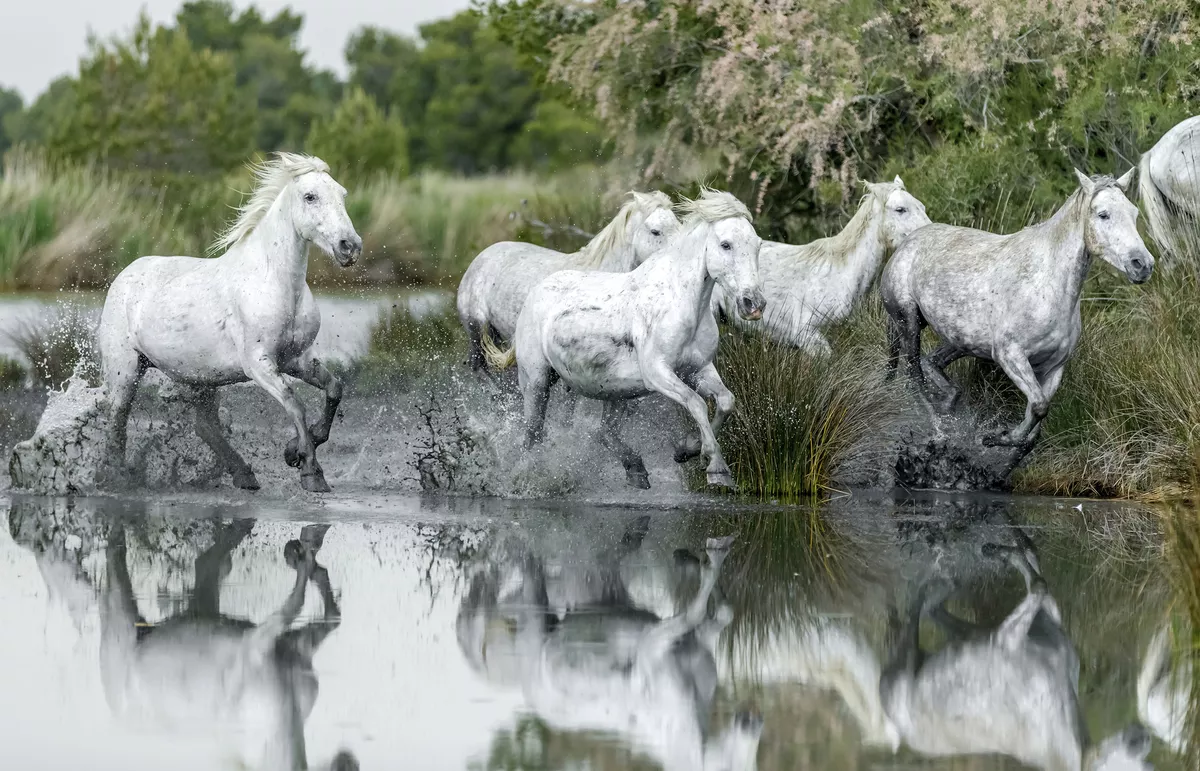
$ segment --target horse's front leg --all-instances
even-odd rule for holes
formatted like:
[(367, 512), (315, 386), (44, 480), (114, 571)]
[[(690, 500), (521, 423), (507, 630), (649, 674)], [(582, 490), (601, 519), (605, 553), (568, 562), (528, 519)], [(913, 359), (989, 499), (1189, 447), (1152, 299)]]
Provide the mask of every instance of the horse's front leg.
[[(725, 385), (711, 362), (698, 372), (694, 379), (695, 388), (701, 397), (714, 399), (716, 410), (711, 426), (715, 437), (734, 409), (735, 398)], [(690, 434), (675, 447), (674, 459), (678, 464), (698, 456), (701, 451), (701, 440), (697, 434)]]
[(304, 407), (296, 397), (290, 385), (284, 378), (275, 362), (266, 355), (258, 355), (245, 363), (245, 372), (250, 378), (284, 407), (294, 422), (298, 450), (295, 459), (297, 464), (301, 469), (301, 481), (303, 489), (312, 492), (328, 492), (330, 488), (324, 478), (322, 470), (315, 458), (315, 448), (307, 426)]
[(687, 386), (665, 362), (649, 360), (642, 363), (643, 378), (649, 388), (660, 393), (685, 408), (696, 423), (700, 434), (702, 454), (710, 460), (706, 470), (709, 484), (735, 488), (729, 469), (723, 458), (708, 417), (707, 403), (701, 396)]
[[(323, 391), (325, 395), (325, 401), (322, 421), (317, 424), (309, 425), (308, 429), (314, 448), (327, 441), (342, 398), (343, 385), (340, 379), (335, 376), (317, 359), (311, 356), (302, 356), (286, 365), (283, 372)], [(292, 439), (285, 449), (285, 461), (291, 466), (298, 467), (298, 440)]]
[(935, 408), (941, 413), (948, 413), (952, 411), (959, 396), (959, 390), (947, 376), (944, 369), (952, 363), (967, 355), (967, 352), (954, 346), (942, 343), (933, 353), (922, 359), (923, 373), (944, 396), (943, 400)]
[[(1003, 446), (1022, 447), (1027, 453), (1036, 437), (1036, 431), (1047, 414), (1050, 397), (1035, 373), (1025, 353), (1013, 344), (995, 355), (996, 362), (1027, 398), (1027, 404), (1024, 420), (1017, 426), (1010, 430), (984, 436), (982, 442), (984, 446)], [(1053, 385), (1052, 394), (1061, 378), (1061, 368), (1047, 376), (1047, 386)]]

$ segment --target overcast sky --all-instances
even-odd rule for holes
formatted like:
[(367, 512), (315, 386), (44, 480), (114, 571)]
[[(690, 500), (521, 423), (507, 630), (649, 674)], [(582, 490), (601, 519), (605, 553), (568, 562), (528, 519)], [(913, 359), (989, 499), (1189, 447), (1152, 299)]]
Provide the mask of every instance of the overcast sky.
[[(84, 51), (89, 29), (103, 37), (130, 31), (140, 8), (145, 8), (155, 22), (169, 20), (183, 0), (0, 0), (0, 85), (17, 88), (28, 102), (56, 77), (76, 71), (78, 59)], [(268, 15), (289, 6), (305, 16), (300, 45), (309, 52), (309, 61), (344, 74), (343, 47), (350, 33), (359, 26), (370, 24), (412, 34), (421, 22), (446, 16), (469, 6), (469, 0), (260, 0), (254, 3), (238, 0), (233, 2), (239, 9), (255, 4)]]

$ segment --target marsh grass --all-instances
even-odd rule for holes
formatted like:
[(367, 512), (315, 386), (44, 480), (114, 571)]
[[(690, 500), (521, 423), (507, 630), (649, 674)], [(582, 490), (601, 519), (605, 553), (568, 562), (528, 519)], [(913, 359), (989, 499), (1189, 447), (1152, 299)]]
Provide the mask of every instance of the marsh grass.
[(424, 314), (415, 314), (406, 306), (397, 306), (381, 316), (372, 328), (368, 351), (365, 357), (353, 366), (350, 375), (357, 388), (370, 391), (384, 389), (408, 392), (418, 380), (430, 373), (443, 371), (463, 357), (466, 345), (464, 333), (452, 307), (436, 309)]
[(755, 332), (724, 329), (716, 365), (736, 400), (734, 412), (718, 440), (741, 493), (762, 500), (795, 501), (822, 496), (834, 488), (837, 471), (861, 449), (860, 445), (900, 413), (900, 389), (884, 381), (882, 346), (866, 331), (866, 323), (878, 316), (878, 309), (866, 308), (857, 318), (839, 327), (833, 357), (819, 358), (792, 347), (778, 344)]

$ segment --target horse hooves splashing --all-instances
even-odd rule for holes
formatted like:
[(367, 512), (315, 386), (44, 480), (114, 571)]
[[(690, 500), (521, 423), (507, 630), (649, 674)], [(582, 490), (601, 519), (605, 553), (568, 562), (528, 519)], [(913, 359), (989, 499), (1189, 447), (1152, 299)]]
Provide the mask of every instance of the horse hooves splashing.
[(303, 489), (309, 492), (320, 493), (330, 492), (331, 490), (325, 479), (321, 470), (317, 470), (310, 474), (302, 474), (301, 479), (301, 484)]

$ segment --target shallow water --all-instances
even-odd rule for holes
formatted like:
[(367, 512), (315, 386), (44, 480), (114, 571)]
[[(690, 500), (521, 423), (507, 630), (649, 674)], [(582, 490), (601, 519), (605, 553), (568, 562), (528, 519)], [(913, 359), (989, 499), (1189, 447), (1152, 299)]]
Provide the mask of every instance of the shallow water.
[[(710, 741), (742, 731), (759, 769), (1017, 768), (1024, 737), (1014, 736), (1009, 755), (929, 757), (906, 745), (894, 750), (879, 695), (880, 674), (890, 658), (889, 618), (906, 612), (919, 590), (949, 579), (958, 585), (945, 607), (957, 617), (992, 627), (1014, 609), (1027, 592), (1018, 572), (984, 547), (1032, 544), (1067, 637), (1079, 655), (1079, 701), (1088, 731), (1096, 741), (1120, 730), (1136, 717), (1134, 685), (1148, 641), (1172, 604), (1161, 514), (1136, 508), (1008, 498), (910, 498), (863, 494), (816, 509), (724, 507), (692, 497), (665, 508), (375, 494), (368, 491), (326, 505), (242, 500), (221, 505), (186, 496), (158, 499), (12, 497), (0, 543), (0, 745), (0, 768), (220, 768), (240, 746), (259, 746), (272, 734), (263, 701), (215, 721), (204, 704), (226, 703), (229, 693), (264, 694), (247, 679), (254, 659), (232, 643), (281, 608), (296, 579), (284, 549), (313, 520), (330, 524), (315, 559), (326, 569), (338, 615), (326, 614), (319, 580), (310, 580), (295, 629), (274, 655), (303, 638), (315, 647), (310, 668), (289, 669), (301, 703), (311, 703), (302, 738), (310, 767), (321, 768), (342, 748), (354, 754), (363, 769), (640, 769), (685, 767), (692, 727), (701, 726)], [(735, 537), (703, 616), (711, 649), (694, 635), (671, 650), (689, 655), (648, 666), (641, 697), (622, 690), (623, 678), (642, 669), (627, 642), (685, 606), (698, 592), (707, 538)], [(927, 654), (942, 647), (946, 635), (926, 618), (919, 634)], [(1184, 766), (1157, 738), (1150, 758), (1160, 770)], [(690, 673), (684, 689), (658, 677), (668, 671)], [(762, 716), (761, 739), (753, 746), (755, 720)], [(143, 620), (132, 627), (129, 599)]]

